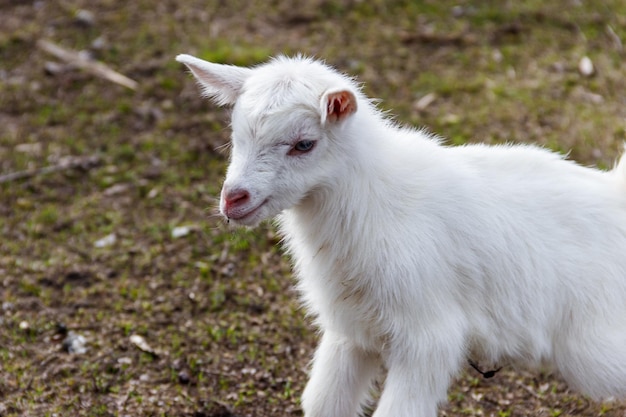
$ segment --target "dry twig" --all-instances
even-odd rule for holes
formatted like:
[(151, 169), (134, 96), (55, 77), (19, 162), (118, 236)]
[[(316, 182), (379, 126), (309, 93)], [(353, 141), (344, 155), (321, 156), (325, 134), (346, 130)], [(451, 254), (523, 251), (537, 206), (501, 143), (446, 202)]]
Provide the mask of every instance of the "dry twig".
[(133, 90), (136, 90), (138, 86), (137, 82), (113, 70), (103, 63), (98, 61), (92, 60), (75, 51), (69, 50), (61, 47), (47, 40), (39, 40), (36, 45), (44, 51), (69, 64), (82, 69), (100, 77)]
[(89, 156), (85, 157), (63, 158), (58, 164), (35, 169), (21, 171), (0, 175), (0, 184), (18, 180), (30, 178), (35, 176), (48, 174), (61, 171), (80, 168), (81, 169), (89, 169), (100, 164), (101, 160), (99, 156)]

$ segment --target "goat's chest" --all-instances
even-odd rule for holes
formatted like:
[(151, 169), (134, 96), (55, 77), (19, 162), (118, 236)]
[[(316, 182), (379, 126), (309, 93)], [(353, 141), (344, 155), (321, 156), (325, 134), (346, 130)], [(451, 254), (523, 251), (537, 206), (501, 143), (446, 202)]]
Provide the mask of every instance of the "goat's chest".
[(324, 330), (329, 330), (342, 334), (360, 345), (373, 349), (379, 348), (385, 332), (385, 315), (381, 308), (381, 298), (380, 289), (373, 282), (382, 282), (381, 277), (374, 277), (371, 272), (360, 271), (349, 265), (345, 265), (340, 262), (327, 262), (321, 257), (310, 262), (307, 268), (299, 272), (299, 287), (309, 312), (314, 314), (320, 327)]
[(306, 220), (311, 216), (321, 216), (320, 213), (312, 213), (308, 216), (301, 216), (299, 212), (286, 212), (281, 219), (281, 229), (285, 236), (286, 246), (294, 262), (299, 291), (309, 314), (315, 316), (316, 322), (322, 330), (336, 332), (357, 343), (372, 350), (379, 350), (393, 324), (395, 311), (389, 308), (404, 296), (395, 292), (393, 265), (385, 260), (389, 258), (380, 242), (371, 237), (379, 235), (370, 229), (369, 238), (360, 239), (354, 236), (354, 228), (339, 224), (322, 223), (315, 225)]

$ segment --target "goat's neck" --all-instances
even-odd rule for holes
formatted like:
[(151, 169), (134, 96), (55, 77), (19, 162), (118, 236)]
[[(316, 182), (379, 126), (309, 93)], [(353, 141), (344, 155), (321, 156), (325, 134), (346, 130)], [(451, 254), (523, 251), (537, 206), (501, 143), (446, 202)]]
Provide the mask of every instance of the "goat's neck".
[(298, 204), (286, 212), (281, 221), (282, 230), (287, 236), (287, 240), (293, 239), (310, 244), (313, 249), (331, 245), (341, 251), (349, 251), (357, 246), (362, 246), (369, 230), (376, 225), (381, 226), (389, 216), (394, 193), (393, 188), (398, 185), (394, 175), (398, 161), (393, 160), (395, 142), (391, 144), (386, 136), (398, 134), (397, 129), (389, 125), (380, 117), (369, 114), (356, 119), (342, 134), (341, 140), (348, 141), (347, 158), (339, 164), (340, 170), (334, 177), (332, 183), (322, 185), (314, 190)]

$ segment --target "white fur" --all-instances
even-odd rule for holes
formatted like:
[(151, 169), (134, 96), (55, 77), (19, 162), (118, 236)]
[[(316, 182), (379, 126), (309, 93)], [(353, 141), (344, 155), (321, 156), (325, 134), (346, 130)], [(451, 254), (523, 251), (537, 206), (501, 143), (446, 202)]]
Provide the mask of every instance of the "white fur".
[[(189, 66), (208, 94), (222, 104), (234, 104), (232, 119), (232, 157), (222, 193), (221, 210), (236, 223), (248, 225), (276, 216), (297, 273), (298, 287), (309, 311), (315, 316), (323, 335), (301, 403), (306, 417), (354, 417), (360, 412), (374, 381), (384, 368), (387, 374), (374, 417), (434, 417), (452, 379), (465, 365), (468, 357), (486, 364), (549, 364), (559, 371), (571, 386), (595, 398), (626, 396), (626, 162), (609, 172), (585, 168), (548, 151), (533, 146), (444, 146), (427, 133), (394, 126), (365, 98), (355, 82), (319, 62), (304, 58), (278, 58), (257, 68), (236, 70), (182, 55), (177, 59)], [(354, 109), (336, 120), (328, 116), (333, 92), (344, 92)], [(296, 142), (307, 139), (317, 143), (308, 153), (292, 155)], [(225, 200), (234, 200), (235, 190), (246, 197), (229, 205)]]

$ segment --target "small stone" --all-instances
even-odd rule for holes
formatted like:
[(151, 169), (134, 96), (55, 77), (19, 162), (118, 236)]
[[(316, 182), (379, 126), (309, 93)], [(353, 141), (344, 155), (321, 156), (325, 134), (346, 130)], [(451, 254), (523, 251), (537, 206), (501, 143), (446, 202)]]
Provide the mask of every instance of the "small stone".
[(590, 77), (595, 74), (595, 70), (594, 65), (590, 58), (586, 56), (584, 56), (579, 62), (578, 68), (581, 75), (585, 76), (586, 77)]
[(93, 12), (83, 9), (79, 10), (78, 10), (75, 16), (76, 22), (81, 25), (86, 27), (90, 27), (94, 25), (95, 23), (95, 16)]
[(135, 334), (134, 334), (130, 336), (130, 342), (136, 347), (140, 350), (146, 353), (148, 353), (154, 356), (154, 357), (158, 357), (159, 355), (146, 341), (142, 336)]
[(156, 188), (152, 188), (148, 193), (146, 196), (148, 199), (152, 199), (156, 197), (159, 193), (159, 190)]
[(190, 383), (190, 376), (187, 371), (183, 370), (178, 373), (178, 379), (181, 384), (185, 384), (185, 385)]
[(103, 191), (104, 196), (113, 196), (125, 193), (126, 192), (130, 189), (130, 185), (128, 184), (114, 184)]
[(118, 364), (123, 365), (131, 365), (132, 363), (132, 359), (129, 357), (122, 357), (117, 359)]
[(180, 226), (172, 229), (171, 236), (175, 239), (186, 236), (190, 234), (192, 230), (192, 228), (188, 226)]
[(117, 239), (115, 234), (113, 233), (112, 233), (94, 242), (94, 246), (97, 248), (102, 248), (113, 245), (116, 241)]
[(48, 61), (44, 63), (44, 71), (46, 75), (48, 75), (52, 76), (61, 74), (67, 71), (69, 66), (62, 64), (56, 62)]
[(66, 338), (64, 339), (62, 343), (64, 350), (71, 354), (83, 354), (87, 352), (86, 345), (86, 340), (83, 336), (72, 331), (69, 331)]
[(108, 45), (107, 39), (102, 36), (101, 36), (97, 38), (91, 43), (91, 48), (95, 50), (101, 50), (105, 49)]

